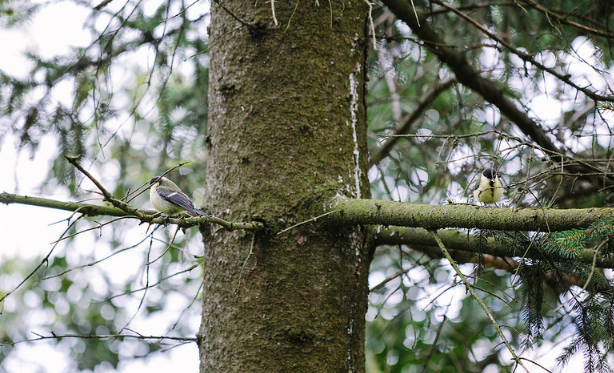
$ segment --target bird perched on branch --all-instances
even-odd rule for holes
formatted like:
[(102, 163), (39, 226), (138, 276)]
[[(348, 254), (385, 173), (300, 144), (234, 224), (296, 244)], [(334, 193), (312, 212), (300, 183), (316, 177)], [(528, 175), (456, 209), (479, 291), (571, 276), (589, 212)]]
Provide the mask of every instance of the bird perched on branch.
[(474, 192), (474, 197), (476, 201), (480, 201), (486, 204), (492, 204), (498, 202), (502, 196), (503, 192), (502, 182), (499, 179), (499, 175), (494, 169), (490, 168), (486, 168), (482, 173), (477, 187)]
[(159, 176), (155, 176), (150, 181), (150, 202), (155, 209), (169, 216), (175, 213), (183, 211), (187, 211), (209, 217), (209, 215), (195, 207), (191, 199), (184, 193), (180, 189), (177, 185), (167, 178)]

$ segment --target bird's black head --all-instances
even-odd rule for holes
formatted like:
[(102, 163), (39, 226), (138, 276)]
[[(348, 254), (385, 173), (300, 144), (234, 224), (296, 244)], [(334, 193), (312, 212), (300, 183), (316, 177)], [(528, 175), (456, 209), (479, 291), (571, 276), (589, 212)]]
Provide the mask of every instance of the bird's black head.
[(497, 175), (498, 177), (498, 174), (494, 169), (490, 168), (486, 168), (483, 172), (483, 175), (487, 178), (492, 180), (493, 178), (494, 180)]
[(160, 180), (160, 176), (156, 176), (151, 179), (150, 179), (149, 183), (151, 187), (152, 185)]

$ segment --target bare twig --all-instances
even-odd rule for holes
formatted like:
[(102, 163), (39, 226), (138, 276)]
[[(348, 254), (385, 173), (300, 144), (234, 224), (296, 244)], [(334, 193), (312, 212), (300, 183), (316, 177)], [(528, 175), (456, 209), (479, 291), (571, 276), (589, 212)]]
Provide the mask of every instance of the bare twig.
[(139, 210), (120, 200), (113, 197), (113, 195), (104, 188), (101, 183), (79, 164), (78, 160), (80, 156), (69, 156), (65, 156), (69, 163), (70, 163), (85, 175), (89, 179), (93, 182), (103, 195), (105, 200), (109, 202), (114, 206), (124, 211), (129, 214), (136, 216), (141, 219), (144, 217), (144, 214)]
[(450, 264), (463, 283), (470, 294), (478, 303), (484, 311), (497, 331), (501, 339), (508, 349), (512, 356), (514, 361), (528, 373), (529, 372), (518, 355), (516, 353), (514, 349), (508, 341), (494, 317), (482, 299), (478, 296), (473, 287), (467, 280), (464, 274), (460, 270), (457, 264), (455, 263), (450, 254), (436, 232), (430, 230), (430, 233), (437, 243), (444, 255), (448, 260)]
[(554, 68), (550, 68), (539, 62), (529, 54), (521, 51), (513, 47), (502, 39), (497, 36), (479, 23), (464, 13), (450, 6), (439, 0), (433, 0), (433, 2), (455, 13), (492, 39), (523, 60), (532, 64), (542, 70), (547, 72), (566, 84), (583, 93), (592, 99), (598, 101), (614, 101), (614, 96), (607, 96), (601, 95), (594, 91), (582, 87), (571, 81), (571, 75), (557, 72)]
[(377, 164), (385, 157), (389, 154), (392, 149), (399, 139), (409, 131), (412, 126), (432, 104), (435, 99), (443, 92), (452, 86), (457, 81), (454, 79), (448, 79), (439, 82), (432, 91), (428, 92), (419, 99), (416, 107), (407, 117), (403, 119), (402, 123), (397, 127), (392, 135), (388, 136), (388, 140), (380, 147), (370, 160), (370, 166)]
[(317, 220), (340, 211), (342, 210), (333, 210), (320, 215), (301, 222), (289, 227), (282, 230), (277, 233), (277, 235), (279, 235), (299, 226), (306, 224), (310, 222), (316, 222)]
[[(59, 242), (56, 242), (47, 254), (33, 270), (19, 283), (16, 287), (9, 291), (0, 298), (0, 303), (2, 303), (7, 297), (13, 293), (29, 280), (45, 263), (48, 263), (48, 261)], [(70, 223), (66, 229), (62, 234), (63, 235), (67, 233), (83, 216), (80, 216), (71, 223)]]
[(67, 338), (94, 339), (107, 339), (114, 338), (125, 339), (158, 340), (158, 341), (167, 340), (191, 342), (196, 342), (196, 338), (187, 337), (155, 336), (152, 335), (148, 336), (142, 335), (122, 334), (120, 333), (116, 334), (102, 335), (80, 334), (58, 334), (51, 332), (51, 335), (46, 336), (38, 333), (32, 333), (38, 337), (11, 342), (1, 342), (0, 346), (13, 346), (17, 344), (26, 343), (44, 340)]

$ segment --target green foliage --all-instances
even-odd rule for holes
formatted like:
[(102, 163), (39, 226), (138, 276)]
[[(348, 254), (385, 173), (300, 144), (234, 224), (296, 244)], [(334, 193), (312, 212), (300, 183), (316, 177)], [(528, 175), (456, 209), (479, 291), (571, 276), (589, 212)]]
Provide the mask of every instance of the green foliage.
[[(170, 176), (176, 179), (182, 174), (180, 185), (184, 190), (200, 192), (195, 198), (198, 203), (205, 172), (203, 157), (207, 119), (208, 60), (200, 54), (207, 49), (203, 15), (176, 6), (179, 2), (163, 3), (151, 14), (138, 6), (131, 15), (129, 7), (121, 11), (94, 10), (87, 24), (94, 35), (102, 34), (86, 48), (75, 48), (72, 54), (47, 59), (32, 53), (27, 55), (34, 67), (29, 77), (19, 78), (0, 70), (0, 78), (3, 88), (0, 94), (0, 136), (11, 131), (19, 136), (21, 148), (35, 151), (43, 139), (52, 136), (57, 140), (58, 150), (43, 188), (51, 193), (60, 185), (79, 199), (86, 198), (83, 176), (65, 161), (64, 155), (81, 155), (81, 162), (119, 199), (150, 179), (188, 158), (200, 166), (188, 165)], [(37, 338), (32, 332), (46, 336), (135, 334), (132, 319), (142, 322), (169, 308), (169, 301), (179, 298), (188, 305), (173, 315), (175, 325), (169, 325), (167, 335), (193, 337), (196, 332), (186, 316), (199, 313), (200, 305), (196, 298), (200, 287), (198, 259), (178, 251), (199, 233), (194, 230), (178, 235), (170, 249), (150, 236), (139, 243), (126, 242), (127, 235), (135, 226), (115, 224), (112, 229), (102, 228), (93, 243), (88, 243), (87, 248), (97, 247), (96, 252), (83, 252), (81, 241), (73, 239), (64, 242), (76, 250), (56, 250), (46, 264), (17, 291), (9, 296), (11, 307), (2, 311), (0, 363), (22, 345), (13, 343)], [(54, 341), (60, 350), (69, 351), (75, 370), (93, 370), (103, 362), (107, 367), (116, 367), (121, 360), (144, 356), (170, 346), (153, 339), (59, 337)], [(1, 297), (33, 270), (32, 264), (15, 259), (0, 263), (0, 273), (10, 275), (12, 281), (0, 281)], [(0, 5), (7, 25), (18, 26), (40, 8), (25, 2), (2, 1)], [(115, 261), (134, 257), (135, 250), (143, 253), (124, 282), (109, 278), (105, 268)], [(70, 226), (65, 235), (73, 235), (98, 223), (83, 219)], [(37, 312), (54, 316), (51, 321), (36, 318), (24, 298), (41, 305)], [(171, 242), (174, 231), (159, 229), (155, 237)], [(142, 195), (131, 201), (134, 206), (145, 208), (146, 195)], [(140, 57), (151, 52), (153, 65), (141, 64)], [(72, 100), (57, 96), (68, 87)], [(81, 253), (76, 265), (74, 252)]]
[[(149, 149), (163, 150), (158, 159), (146, 165), (153, 171), (146, 178), (176, 165), (176, 159), (195, 158), (190, 155), (203, 148), (207, 114), (206, 106), (208, 77), (206, 59), (197, 54), (207, 48), (206, 38), (194, 36), (203, 23), (200, 14), (193, 20), (189, 18), (190, 12), (182, 11), (174, 18), (171, 10), (172, 4), (163, 3), (151, 14), (146, 14), (142, 8), (136, 7), (132, 13), (119, 12), (107, 23), (106, 30), (117, 20), (124, 25), (110, 34), (100, 28), (107, 16), (105, 12), (93, 11), (90, 29), (93, 33), (102, 35), (86, 48), (75, 48), (75, 54), (48, 59), (31, 53), (26, 56), (35, 64), (31, 74), (36, 79), (19, 79), (0, 71), (3, 87), (7, 88), (0, 97), (0, 107), (7, 116), (0, 120), (0, 127), (7, 127), (20, 135), (21, 147), (35, 150), (43, 137), (50, 134), (57, 135), (59, 150), (48, 179), (56, 179), (74, 194), (78, 193), (78, 181), (73, 168), (68, 166), (63, 157), (77, 154), (92, 162), (94, 166), (110, 152), (117, 159), (143, 161), (150, 158), (145, 147), (126, 146), (136, 136), (142, 141), (146, 138)], [(118, 82), (116, 75), (119, 67), (111, 68), (113, 61), (129, 61), (136, 53), (146, 53), (149, 47), (154, 51), (153, 69), (136, 75), (138, 79)], [(52, 99), (65, 83), (73, 86), (73, 99), (71, 105)], [(19, 3), (23, 9), (20, 14), (30, 14), (37, 8), (16, 2), (3, 2), (2, 6), (7, 8)], [(189, 66), (182, 74), (172, 73), (179, 61), (189, 59)], [(132, 166), (122, 162), (121, 173)], [(141, 68), (134, 62), (128, 69), (137, 70)], [(136, 180), (119, 179), (131, 184)], [(205, 170), (199, 170), (201, 179)], [(127, 190), (124, 184), (119, 190)]]
[(520, 264), (518, 272), (520, 276), (523, 296), (525, 303), (525, 307), (522, 312), (526, 327), (525, 332), (526, 338), (525, 343), (525, 347), (529, 348), (543, 339), (544, 325), (542, 313), (542, 306), (544, 298), (542, 283), (545, 274), (540, 262), (533, 263), (533, 261), (526, 260)]
[[(418, 12), (450, 48), (460, 53), (480, 76), (489, 79), (513, 105), (533, 119), (538, 130), (566, 154), (547, 152), (485, 97), (458, 83), (449, 65), (441, 63), (422, 41), (384, 7), (373, 11), (378, 51), (371, 51), (367, 65), (370, 80), (368, 88), (369, 148), (373, 157), (393, 135), (402, 135), (370, 169), (373, 198), (433, 204), (470, 202), (477, 175), (487, 165), (502, 170), (505, 189), (504, 205), (573, 208), (610, 205), (614, 200), (607, 176), (612, 143), (608, 125), (613, 111), (611, 102), (595, 100), (507, 50), (502, 42), (556, 71), (572, 74), (577, 85), (597, 90), (603, 81), (590, 74), (586, 81), (571, 68), (574, 61), (606, 77), (612, 63), (610, 30), (614, 29), (611, 1), (526, 1), (489, 4), (465, 0), (444, 2), (458, 9), (499, 38), (494, 40), (453, 12), (432, 2), (415, 1)], [(208, 73), (207, 11), (172, 0), (148, 10), (140, 6), (117, 9), (102, 1), (86, 25), (95, 37), (90, 45), (49, 59), (30, 52), (27, 56), (34, 67), (27, 78), (18, 78), (0, 70), (0, 135), (11, 132), (18, 136), (20, 148), (35, 151), (45, 137), (57, 138), (58, 150), (43, 189), (49, 191), (60, 185), (72, 195), (84, 198), (84, 181), (62, 157), (77, 154), (117, 197), (124, 197), (147, 180), (187, 158), (196, 164), (181, 168), (181, 189), (200, 192), (205, 171), (203, 151), (206, 145)], [(539, 348), (543, 340), (562, 341), (569, 326), (576, 332), (559, 361), (566, 364), (574, 353), (584, 354), (586, 371), (609, 371), (604, 355), (613, 349), (612, 289), (610, 275), (581, 258), (591, 251), (608, 260), (613, 253), (612, 222), (601, 222), (588, 229), (549, 234), (530, 232), (477, 232), (473, 244), (476, 254), (473, 283), (515, 346)], [(53, 254), (45, 268), (11, 296), (15, 308), (2, 312), (0, 339), (5, 344), (30, 338), (32, 329), (50, 330), (52, 326), (69, 333), (116, 334), (136, 315), (147, 317), (163, 311), (170, 296), (180, 294), (194, 303), (200, 282), (196, 260), (174, 249), (154, 253), (154, 239), (125, 243), (128, 229), (117, 224), (96, 238), (109, 258), (91, 253), (75, 264), (69, 250)], [(371, 276), (388, 280), (372, 292), (367, 335), (368, 363), (375, 372), (436, 371), (480, 372), (489, 367), (504, 373), (516, 369), (500, 353), (500, 340), (487, 316), (467, 294), (444, 261), (430, 258), (425, 248), (418, 246), (377, 249)], [(136, 358), (161, 349), (159, 341), (59, 338), (57, 344), (70, 350), (77, 369), (94, 369), (105, 361), (116, 367), (128, 345)], [(42, 7), (29, 1), (0, 1), (0, 23), (7, 27), (20, 27)], [(139, 250), (141, 257), (129, 279), (120, 284), (104, 276), (103, 263)], [(33, 265), (13, 258), (0, 263), (2, 293), (12, 290), (4, 285), (26, 277)], [(486, 257), (491, 237), (513, 254), (503, 260), (516, 266), (512, 273), (490, 268)], [(25, 298), (54, 316), (55, 324), (30, 325)], [(194, 334), (180, 314), (172, 331), (188, 337)], [(96, 223), (85, 219), (70, 227), (67, 234), (90, 228)], [(560, 115), (552, 119), (538, 109), (552, 104)], [(71, 88), (69, 101), (55, 99), (62, 86)], [(175, 246), (182, 248), (196, 233), (188, 232), (185, 240), (175, 239)], [(0, 348), (0, 361), (12, 353), (12, 346)], [(94, 289), (92, 277), (100, 276), (103, 289)], [(157, 285), (144, 291), (144, 276)], [(587, 163), (595, 168), (577, 171), (574, 167)], [(145, 195), (130, 202), (144, 207)], [(175, 232), (165, 230), (164, 237), (169, 242)], [(396, 133), (417, 111), (421, 114)], [(80, 246), (72, 239), (68, 248)], [(586, 26), (579, 29), (567, 20)], [(546, 104), (534, 104), (545, 96)]]
[[(491, 364), (500, 365), (500, 371), (507, 371), (507, 362), (499, 362), (496, 346), (500, 343), (490, 321), (472, 298), (456, 297), (465, 291), (454, 284), (450, 285), (451, 274), (449, 268), (438, 261), (426, 261), (417, 254), (403, 255), (405, 274), (390, 281), (371, 295), (372, 306), (366, 318), (375, 318), (368, 324), (367, 347), (373, 354), (367, 361), (375, 367), (373, 372), (391, 372), (420, 371), (481, 372)], [(520, 310), (517, 304), (507, 302), (508, 296), (500, 291), (509, 287), (505, 278), (488, 271), (476, 282), (487, 300), (494, 304), (493, 311), (496, 317), (514, 323), (514, 317)], [(380, 255), (374, 263), (373, 272), (384, 271), (391, 266)], [(489, 294), (499, 293), (505, 298), (493, 297)], [(416, 261), (422, 266), (414, 266)], [(388, 269), (387, 274), (393, 273)], [(447, 317), (441, 314), (452, 315)]]
[[(133, 351), (135, 357), (144, 356), (152, 352), (160, 351), (163, 347), (157, 340), (113, 338), (112, 335), (123, 334), (133, 335), (131, 323), (135, 317), (147, 318), (165, 308), (169, 300), (178, 295), (182, 297), (194, 297), (200, 286), (199, 282), (190, 281), (200, 277), (199, 265), (191, 265), (177, 249), (171, 249), (168, 255), (163, 255), (167, 250), (152, 251), (153, 235), (131, 247), (118, 249), (102, 260), (93, 253), (91, 258), (82, 257), (83, 265), (75, 267), (68, 264), (69, 253), (58, 253), (48, 264), (45, 270), (37, 271), (26, 285), (10, 296), (12, 307), (3, 311), (3, 321), (0, 325), (4, 347), (0, 349), (0, 362), (13, 351), (11, 343), (38, 339), (32, 332), (50, 338), (55, 334), (57, 345), (72, 351), (71, 356), (79, 370), (88, 370), (103, 362), (116, 366), (119, 360), (131, 357), (125, 353), (120, 355), (120, 350)], [(116, 280), (107, 277), (107, 262), (116, 262), (134, 250), (144, 251), (146, 262), (152, 262), (157, 257), (161, 258), (148, 265), (136, 261), (129, 281), (118, 285)], [(1, 273), (10, 273), (13, 278), (24, 278), (33, 268), (24, 266), (21, 260), (2, 262)], [(183, 313), (177, 317), (176, 324), (167, 331), (167, 335), (192, 336), (193, 332), (181, 317)], [(40, 315), (54, 315), (52, 324), (48, 326)], [(73, 338), (78, 335), (102, 336), (98, 338)], [(32, 325), (32, 318), (39, 314), (37, 325)], [(198, 308), (186, 309), (182, 312), (198, 312)], [(181, 246), (186, 244), (178, 239), (174, 245)], [(142, 273), (141, 268), (146, 268), (147, 276)], [(121, 347), (125, 342), (131, 347)], [(2, 287), (5, 292), (10, 289)]]
[(581, 304), (580, 302), (574, 302), (573, 306), (577, 316), (573, 321), (576, 331), (576, 333), (572, 341), (565, 349), (565, 353), (557, 359), (562, 363), (566, 363), (573, 354), (579, 351), (583, 351), (585, 357), (584, 372), (613, 372), (612, 368), (608, 364), (607, 357), (614, 349), (614, 345), (612, 339), (612, 307), (614, 300), (611, 295), (607, 298), (599, 297), (591, 297)]
[[(605, 250), (611, 240), (612, 228), (612, 220), (602, 220), (583, 230), (577, 229), (549, 234), (530, 234), (519, 232), (486, 232), (509, 251), (517, 255), (519, 283), (524, 304), (522, 311), (525, 327), (523, 344), (524, 348), (531, 348), (540, 343), (543, 339), (546, 328), (544, 318), (548, 315), (543, 308), (546, 299), (544, 284), (557, 293), (569, 294), (568, 301), (571, 305), (570, 320), (576, 330), (576, 337), (559, 358), (560, 363), (567, 363), (572, 355), (579, 351), (584, 351), (586, 371), (602, 372), (611, 370), (607, 362), (606, 356), (613, 351), (612, 336), (614, 320), (611, 310), (614, 303), (614, 288), (601, 268), (595, 268), (593, 264), (581, 261), (580, 253), (591, 251), (596, 256), (610, 257), (611, 253)], [(581, 296), (576, 294), (571, 285), (582, 286), (586, 293)], [(476, 241), (484, 242), (484, 231), (476, 236)]]
[(481, 275), (484, 271), (485, 264), (484, 255), (484, 251), (488, 244), (488, 238), (490, 235), (488, 231), (484, 230), (479, 230), (474, 236), (475, 239), (471, 241), (473, 248), (477, 255), (474, 269), (477, 276)]
[(40, 8), (40, 4), (34, 4), (30, 1), (14, 0), (4, 0), (0, 2), (0, 26), (13, 27), (24, 25), (23, 23), (28, 21)]
[[(501, 42), (556, 71), (575, 73), (570, 62), (580, 55), (587, 70), (606, 71), (612, 67), (611, 35), (600, 31), (614, 29), (613, 6), (607, 1), (591, 2), (569, 0), (483, 4), (467, 1), (444, 2), (478, 23), (499, 39), (491, 38), (454, 12), (432, 3), (414, 1), (417, 11), (448, 46), (461, 52), (468, 64), (500, 89), (504, 96), (534, 119), (538, 128), (569, 156), (570, 163), (536, 146), (533, 138), (506, 117), (488, 99), (457, 83), (437, 94), (430, 102), (423, 99), (445, 79), (453, 76), (449, 65), (440, 63), (417, 36), (400, 21), (374, 13), (379, 49), (370, 54), (369, 110), (370, 146), (372, 156), (393, 140), (394, 144), (371, 171), (373, 198), (432, 204), (472, 202), (472, 192), (481, 169), (488, 166), (501, 170), (505, 190), (502, 205), (513, 207), (529, 206), (571, 208), (612, 205), (613, 195), (585, 174), (572, 174), (566, 167), (580, 158), (597, 167), (591, 171), (602, 180), (609, 168), (596, 160), (609, 158), (613, 148), (610, 133), (611, 103), (601, 101), (593, 108), (591, 100), (504, 46)], [(611, 260), (611, 222), (602, 222), (588, 229), (547, 234), (542, 232), (473, 232), (472, 248), (477, 255), (473, 262), (476, 287), (498, 322), (510, 327), (512, 345), (525, 349), (541, 349), (544, 340), (564, 343), (570, 328), (575, 330), (574, 339), (559, 361), (567, 364), (574, 353), (584, 354), (586, 371), (609, 371), (604, 356), (612, 351), (610, 339), (604, 332), (612, 324), (613, 314), (607, 312), (612, 296), (611, 275), (591, 264), (592, 252)], [(368, 340), (375, 372), (438, 371), (452, 367), (457, 371), (481, 371), (491, 362), (498, 372), (513, 369), (500, 360), (496, 347), (498, 336), (484, 333), (492, 325), (470, 299), (448, 300), (450, 276), (436, 275), (443, 263), (425, 260), (435, 249), (415, 244), (401, 249), (406, 255), (398, 256), (394, 250), (378, 249), (372, 270), (374, 274), (394, 275), (389, 262), (407, 270), (404, 287), (392, 280), (371, 295), (372, 309), (379, 311), (369, 326), (369, 333), (378, 337)], [(511, 255), (499, 259), (515, 268), (506, 275), (500, 270), (489, 269), (494, 263), (488, 255), (492, 238)], [(542, 117), (544, 111), (532, 101), (544, 95), (551, 99), (544, 107), (561, 103), (557, 119)], [(462, 361), (487, 339), (493, 345), (490, 356), (473, 356), (475, 367)], [(416, 340), (425, 341), (424, 334), (433, 333), (444, 323), (439, 339), (424, 346), (407, 337), (409, 327)], [(445, 343), (455, 347), (463, 346), (459, 355), (441, 352)], [(479, 322), (480, 336), (470, 340), (470, 323)], [(462, 338), (444, 332), (447, 326), (461, 331)], [(416, 313), (437, 323), (415, 322)], [(406, 121), (418, 110), (425, 112), (408, 125)], [(446, 360), (441, 366), (427, 365), (438, 359)], [(423, 268), (427, 273), (417, 277), (415, 267)], [(400, 336), (383, 338), (387, 330)], [(583, 30), (568, 21), (587, 26)], [(453, 315), (441, 322), (441, 315)], [(571, 81), (583, 80), (575, 74)]]

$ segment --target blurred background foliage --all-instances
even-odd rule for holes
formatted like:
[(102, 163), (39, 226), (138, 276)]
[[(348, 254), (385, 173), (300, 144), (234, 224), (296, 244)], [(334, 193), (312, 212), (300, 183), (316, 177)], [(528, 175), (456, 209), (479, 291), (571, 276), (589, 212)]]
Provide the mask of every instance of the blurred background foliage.
[[(448, 46), (461, 53), (472, 68), (495, 85), (561, 152), (557, 154), (544, 150), (481, 95), (460, 83), (448, 65), (441, 62), (414, 32), (381, 3), (371, 13), (376, 49), (370, 43), (368, 97), (369, 146), (372, 164), (369, 172), (373, 198), (425, 204), (468, 203), (478, 173), (487, 165), (499, 169), (506, 187), (502, 206), (580, 208), (611, 205), (611, 158), (613, 5), (607, 0), (476, 2), (456, 1), (413, 1), (424, 26), (432, 28)], [(208, 68), (208, 4), (202, 1), (129, 1), (73, 2), (91, 12), (83, 25), (92, 43), (52, 58), (28, 52), (32, 72), (24, 78), (0, 70), (0, 144), (8, 134), (18, 137), (18, 151), (34, 154), (43, 138), (54, 137), (58, 147), (41, 192), (43, 196), (59, 189), (80, 200), (102, 198), (62, 156), (80, 153), (83, 165), (119, 198), (127, 195), (152, 177), (184, 161), (191, 162), (178, 170), (181, 189), (191, 191), (198, 205), (204, 195)], [(97, 226), (98, 220), (71, 217), (65, 236), (39, 270), (3, 302), (0, 323), (0, 362), (9, 360), (23, 340), (34, 339), (33, 330), (53, 331), (54, 335), (138, 335), (147, 324), (160, 324), (156, 335), (186, 338), (182, 340), (122, 338), (54, 338), (57, 348), (68, 352), (75, 370), (113, 369), (123, 359), (133, 359), (193, 341), (200, 319), (200, 237), (194, 229), (175, 236), (174, 228), (152, 228), (136, 236), (132, 225), (117, 224), (71, 237), (77, 232)], [(371, 268), (371, 302), (367, 317), (367, 366), (369, 372), (511, 372), (510, 356), (486, 315), (468, 295), (446, 260), (434, 258), (417, 245), (379, 246)], [(577, 329), (579, 305), (571, 300), (593, 296), (578, 287), (563, 289), (539, 281), (541, 290), (527, 290), (521, 274), (486, 267), (483, 273), (474, 272), (472, 263), (463, 266), (506, 335), (520, 354), (560, 356)], [(25, 27), (35, 14), (53, 3), (0, 1), (0, 26), (7, 29)], [(0, 263), (0, 296), (5, 296), (42, 262), (44, 254), (39, 261), (25, 261), (17, 257)], [(597, 99), (527, 62), (501, 44), (506, 43), (604, 99)], [(461, 12), (498, 37), (496, 41), (444, 5)], [(110, 277), (109, 269), (129, 261), (134, 271)], [(528, 306), (526, 294), (539, 295), (544, 307)], [(147, 206), (146, 194), (131, 201), (136, 206)], [(570, 172), (566, 168), (585, 164), (593, 168)], [(611, 271), (598, 269), (601, 277), (611, 282)], [(609, 352), (612, 341), (606, 339), (599, 348)], [(602, 308), (612, 296), (610, 289), (603, 296)], [(582, 355), (581, 343), (572, 351)], [(590, 369), (600, 366), (585, 362)]]
[[(436, 59), (421, 40), (385, 6), (373, 14), (379, 49), (370, 51), (369, 113), (370, 146), (373, 167), (370, 171), (373, 198), (428, 204), (469, 203), (479, 173), (485, 166), (500, 169), (505, 187), (503, 206), (581, 208), (612, 205), (610, 181), (602, 176), (612, 172), (610, 162), (612, 147), (612, 54), (613, 4), (608, 2), (556, 1), (484, 2), (446, 1), (509, 45), (559, 73), (571, 75), (573, 83), (607, 97), (603, 102), (594, 99), (522, 59), (451, 11), (434, 3), (414, 2), (424, 27), (431, 27), (447, 45), (462, 53), (471, 67), (491, 81), (561, 150), (558, 155), (544, 150), (481, 95), (458, 83), (449, 66)], [(367, 339), (369, 372), (511, 372), (510, 356), (486, 315), (468, 294), (445, 260), (431, 258), (423, 247), (404, 246), (379, 246), (371, 270), (372, 290)], [(521, 268), (538, 272), (532, 280), (525, 275), (487, 267), (483, 273), (474, 270), (474, 263), (464, 265), (479, 293), (513, 345), (522, 357), (550, 357), (541, 361), (546, 368), (563, 372), (570, 353), (583, 351), (585, 371), (610, 371), (591, 350), (611, 351), (612, 341), (608, 337), (588, 347), (573, 337), (585, 320), (577, 317), (591, 305), (572, 300), (598, 298), (596, 309), (611, 310), (612, 289), (598, 295), (558, 281), (541, 282), (552, 266), (515, 259)], [(567, 170), (582, 161), (590, 163), (596, 170), (576, 173)], [(576, 265), (578, 278), (586, 279), (591, 267)], [(596, 270), (609, 285), (612, 279), (611, 269)], [(557, 17), (584, 25), (587, 29), (561, 22)], [(613, 319), (607, 310), (601, 322)], [(566, 268), (557, 262), (557, 271)]]

